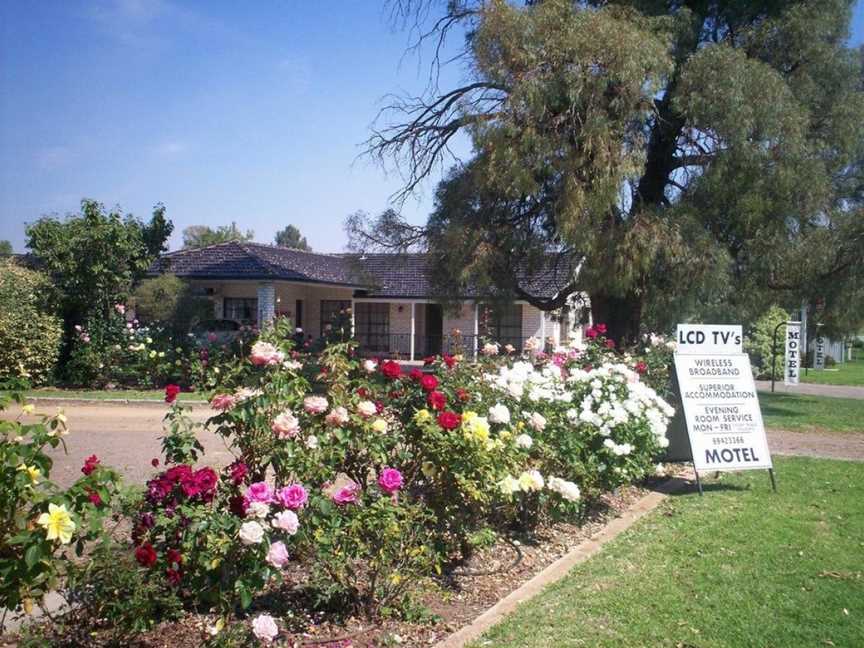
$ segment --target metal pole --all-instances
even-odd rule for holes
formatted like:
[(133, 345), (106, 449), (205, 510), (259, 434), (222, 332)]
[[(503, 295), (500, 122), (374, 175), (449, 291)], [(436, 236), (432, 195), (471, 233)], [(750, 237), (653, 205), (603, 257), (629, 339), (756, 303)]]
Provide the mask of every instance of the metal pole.
[(699, 475), (698, 470), (695, 470), (695, 466), (694, 464), (694, 469), (699, 495), (704, 496), (703, 489)]
[(769, 468), (768, 470), (771, 482), (773, 492), (777, 493), (777, 490), (775, 478), (773, 468)]
[(775, 390), (776, 370), (776, 343), (777, 334), (781, 326), (785, 326), (787, 322), (782, 322), (776, 326), (773, 333), (772, 342), (772, 362), (771, 385), (771, 391), (773, 394)]

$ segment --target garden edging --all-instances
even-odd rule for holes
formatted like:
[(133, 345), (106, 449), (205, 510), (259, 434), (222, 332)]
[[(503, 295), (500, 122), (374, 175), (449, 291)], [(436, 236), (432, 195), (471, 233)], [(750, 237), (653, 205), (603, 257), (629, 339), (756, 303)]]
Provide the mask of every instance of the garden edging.
[[(121, 398), (111, 399), (98, 399), (55, 397), (27, 396), (27, 401), (36, 404), (46, 406), (58, 406), (58, 407), (78, 405), (125, 405), (139, 407), (147, 407), (160, 406), (164, 408), (166, 405), (164, 399), (125, 399)], [(208, 402), (203, 400), (183, 400), (180, 404), (195, 407), (204, 407), (209, 406)]]
[(433, 646), (433, 648), (463, 648), (470, 642), (476, 639), (511, 613), (522, 603), (536, 596), (547, 586), (563, 578), (576, 565), (590, 558), (600, 551), (604, 545), (628, 529), (637, 521), (655, 509), (668, 495), (681, 490), (692, 483), (688, 478), (678, 476), (671, 478), (657, 486), (654, 490), (631, 506), (625, 513), (606, 524), (601, 531), (584, 541), (484, 612), (472, 622)]

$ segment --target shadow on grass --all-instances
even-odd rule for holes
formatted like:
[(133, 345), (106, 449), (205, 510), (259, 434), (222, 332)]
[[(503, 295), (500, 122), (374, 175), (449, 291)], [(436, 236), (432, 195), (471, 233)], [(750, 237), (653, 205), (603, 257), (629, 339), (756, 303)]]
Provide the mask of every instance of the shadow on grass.
[[(748, 486), (746, 487), (714, 481), (708, 482), (702, 481), (702, 487), (703, 493), (731, 491), (748, 491), (752, 489)], [(669, 497), (689, 496), (694, 494), (698, 494), (699, 489), (695, 480), (688, 480), (687, 485), (680, 489), (669, 493)]]

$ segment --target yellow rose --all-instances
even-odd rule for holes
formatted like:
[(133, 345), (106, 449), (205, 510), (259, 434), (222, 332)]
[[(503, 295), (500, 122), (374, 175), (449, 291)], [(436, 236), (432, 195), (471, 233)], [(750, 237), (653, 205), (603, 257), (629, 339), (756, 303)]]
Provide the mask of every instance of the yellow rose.
[(414, 416), (415, 422), (419, 423), (423, 423), (428, 421), (432, 419), (432, 415), (428, 410), (424, 408), (416, 412)]
[(41, 472), (39, 468), (35, 466), (28, 466), (23, 463), (17, 467), (17, 471), (24, 472), (30, 477), (31, 483), (35, 485), (39, 483), (39, 477), (41, 476)]
[(59, 539), (62, 544), (68, 544), (76, 527), (69, 513), (64, 505), (57, 506), (51, 502), (48, 512), (41, 514), (37, 520), (37, 523), (45, 528), (47, 532), (46, 538), (49, 540)]
[(388, 430), (388, 425), (386, 421), (381, 418), (377, 418), (372, 424), (372, 429), (376, 432), (380, 433), (384, 433)]

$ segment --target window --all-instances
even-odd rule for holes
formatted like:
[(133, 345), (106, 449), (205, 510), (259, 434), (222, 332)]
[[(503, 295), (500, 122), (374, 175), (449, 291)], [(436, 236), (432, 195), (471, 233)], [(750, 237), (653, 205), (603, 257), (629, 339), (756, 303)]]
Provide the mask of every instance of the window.
[(341, 314), (351, 308), (351, 300), (321, 300), (320, 333), (323, 337), (328, 326), (332, 326), (338, 321)]
[(299, 299), (295, 301), (295, 316), (296, 314), (294, 325), (298, 328), (303, 328), (303, 301)]
[(389, 352), (389, 303), (367, 303), (361, 302), (355, 304), (355, 336), (364, 351)]
[(253, 323), (257, 322), (257, 298), (231, 298), (225, 297), (223, 303), (223, 318), (236, 321), (243, 323)]
[(481, 316), (479, 324), (479, 334), (503, 345), (510, 344), (520, 351), (522, 347), (522, 304), (502, 304), (494, 308), (490, 306), (481, 306)]

